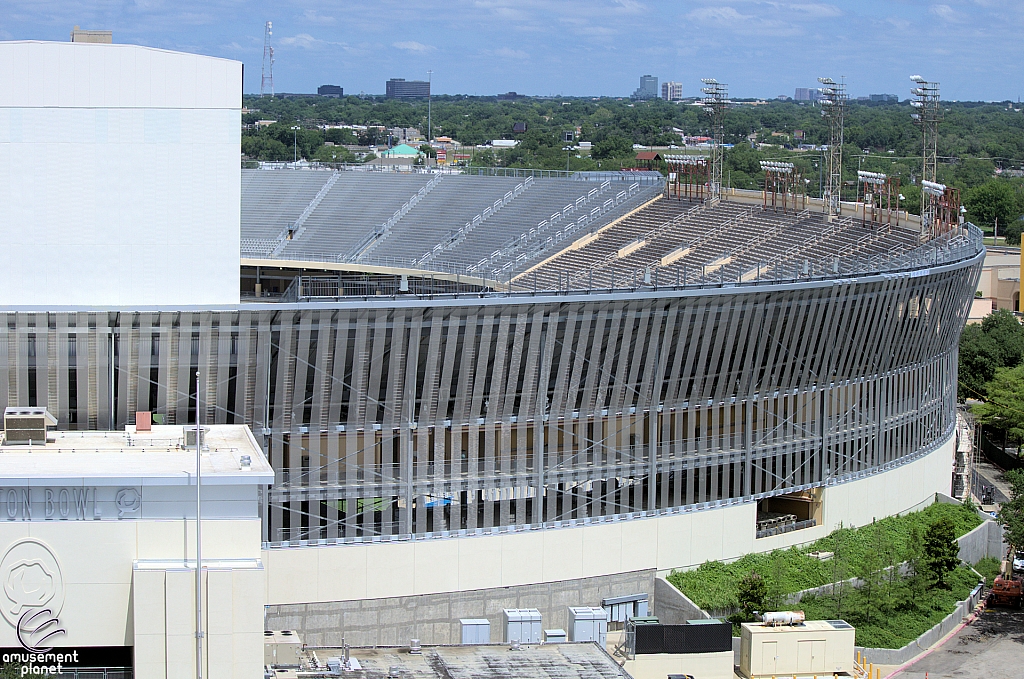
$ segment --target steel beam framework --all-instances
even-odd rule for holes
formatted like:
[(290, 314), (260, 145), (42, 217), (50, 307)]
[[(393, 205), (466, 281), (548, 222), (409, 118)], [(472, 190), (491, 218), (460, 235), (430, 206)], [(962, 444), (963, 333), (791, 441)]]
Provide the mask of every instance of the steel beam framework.
[(827, 165), (827, 179), (823, 196), (823, 209), (831, 218), (841, 216), (842, 166), (842, 152), (844, 141), (847, 98), (845, 84), (836, 82), (829, 78), (818, 78), (822, 85), (820, 102), (823, 116), (826, 120), (829, 128), (829, 139)]
[(0, 328), (0, 394), (6, 405), (46, 405), (66, 429), (121, 428), (139, 411), (152, 411), (177, 424), (195, 422), (195, 371), (200, 371), (204, 423), (250, 423), (278, 475), (264, 505), (264, 538), (271, 543), (317, 540), (371, 540), (585, 520), (763, 497), (831, 483), (846, 476), (881, 470), (929, 451), (950, 435), (955, 424), (957, 345), (981, 268), (981, 249), (971, 258), (914, 272), (734, 288), (512, 297), (357, 299), (326, 304), (246, 305), (228, 310), (6, 313)]
[[(916, 109), (912, 116), (915, 123), (922, 129), (922, 182), (937, 182), (937, 164), (938, 125), (942, 117), (942, 113), (939, 83), (926, 81), (920, 75), (915, 75), (910, 78), (915, 84), (911, 91), (915, 98), (910, 104)], [(927, 208), (929, 200), (923, 191), (921, 197), (921, 210), (923, 215)]]
[(702, 88), (704, 109), (710, 120), (711, 151), (709, 158), (709, 192), (711, 200), (721, 199), (723, 192), (724, 136), (724, 123), (725, 115), (729, 105), (727, 84), (719, 82), (713, 78), (701, 79), (705, 86)]

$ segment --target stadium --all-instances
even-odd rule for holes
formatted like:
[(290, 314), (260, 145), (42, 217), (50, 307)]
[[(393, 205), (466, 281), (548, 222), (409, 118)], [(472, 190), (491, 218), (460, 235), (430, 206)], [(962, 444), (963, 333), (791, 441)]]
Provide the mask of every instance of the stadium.
[[(5, 254), (5, 322), (0, 328), (0, 398), (5, 406), (45, 406), (63, 430), (122, 430), (145, 411), (164, 426), (194, 423), (198, 412), (203, 425), (249, 425), (274, 471), (274, 483), (259, 495), (267, 629), (297, 629), (309, 643), (447, 643), (457, 638), (458, 617), (500, 617), (501, 608), (538, 607), (551, 625), (565, 625), (565, 606), (657, 600), (658, 573), (815, 540), (839, 525), (858, 525), (917, 506), (951, 487), (955, 455), (957, 345), (985, 256), (980, 231), (968, 223), (927, 230), (914, 215), (880, 218), (852, 202), (827, 215), (821, 201), (793, 195), (784, 210), (761, 192), (731, 191), (697, 201), (653, 172), (568, 173), (479, 168), (441, 173), (415, 168), (238, 168), (239, 79), (206, 121), (190, 99), (179, 118), (146, 113), (136, 141), (110, 133), (81, 152), (87, 161), (105, 143), (153, 145), (163, 162), (139, 165), (106, 161), (125, 174), (125, 185), (54, 169), (46, 152), (31, 160), (19, 148), (46, 143), (13, 134), (19, 87), (9, 88), (0, 133), (8, 237), (17, 246)], [(138, 245), (127, 274), (122, 260), (74, 252), (85, 221), (103, 222), (137, 185), (164, 187), (136, 235), (132, 214), (118, 216), (116, 242)], [(56, 189), (90, 182), (101, 197), (84, 207)], [(179, 55), (127, 46), (61, 45), (91, 53), (145, 50), (154, 61)], [(194, 140), (187, 127), (220, 125), (215, 146)], [(41, 278), (33, 263), (57, 257), (62, 270)], [(6, 43), (13, 51), (58, 49), (48, 43)], [(166, 133), (167, 120), (180, 121), (180, 133)]]

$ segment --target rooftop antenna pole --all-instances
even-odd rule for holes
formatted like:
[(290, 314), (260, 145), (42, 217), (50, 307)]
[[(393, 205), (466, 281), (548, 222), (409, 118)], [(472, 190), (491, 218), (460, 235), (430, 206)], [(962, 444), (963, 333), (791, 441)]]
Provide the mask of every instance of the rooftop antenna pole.
[(196, 376), (196, 493), (196, 581), (195, 585), (196, 597), (196, 675), (197, 679), (202, 679), (202, 642), (203, 638), (202, 623), (202, 589), (201, 566), (202, 553), (201, 548), (202, 543), (201, 522), (201, 438), (200, 415), (200, 374), (197, 369)]
[(431, 90), (432, 74), (432, 70), (428, 70), (428, 143), (433, 142), (432, 133), (431, 110), (431, 102), (432, 94)]
[(268, 92), (272, 98), (274, 95), (273, 74), (274, 50), (271, 44), (272, 28), (272, 21), (267, 21), (265, 25), (265, 38), (262, 68), (261, 93), (261, 98), (265, 96)]

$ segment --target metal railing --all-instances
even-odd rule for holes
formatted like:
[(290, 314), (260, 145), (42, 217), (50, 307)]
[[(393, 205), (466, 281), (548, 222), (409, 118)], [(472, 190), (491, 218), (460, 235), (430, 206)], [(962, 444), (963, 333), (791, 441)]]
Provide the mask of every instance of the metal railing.
[[(846, 258), (828, 257), (814, 262), (802, 261), (781, 264), (751, 278), (726, 276), (722, 270), (706, 275), (696, 266), (692, 276), (677, 268), (674, 273), (662, 274), (659, 268), (650, 273), (640, 269), (615, 269), (589, 277), (574, 277), (575, 271), (566, 271), (555, 286), (541, 287), (536, 275), (513, 281), (517, 274), (510, 270), (505, 277), (487, 278), (490, 290), (486, 291), (416, 294), (393, 290), (392, 297), (425, 297), (433, 300), (493, 297), (516, 298), (651, 291), (739, 288), (755, 288), (759, 286), (847, 279), (871, 275), (908, 276), (926, 275), (931, 268), (964, 261), (972, 258), (983, 252), (982, 231), (972, 224), (966, 224), (962, 228), (905, 252)], [(365, 260), (361, 263), (412, 269), (410, 260)], [(461, 266), (432, 263), (433, 270), (451, 275), (467, 275)], [(431, 270), (421, 270), (421, 277), (428, 278)], [(280, 301), (299, 301), (283, 297)]]
[(794, 522), (762, 529), (756, 531), (756, 538), (758, 539), (771, 536), (778, 535), (816, 526), (818, 522), (814, 519)]

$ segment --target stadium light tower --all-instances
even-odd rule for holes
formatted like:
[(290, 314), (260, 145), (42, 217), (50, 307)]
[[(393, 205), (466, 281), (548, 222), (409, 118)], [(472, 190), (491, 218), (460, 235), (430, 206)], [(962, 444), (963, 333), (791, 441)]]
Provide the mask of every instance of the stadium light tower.
[(829, 77), (817, 78), (822, 85), (820, 103), (822, 107), (822, 116), (827, 120), (829, 127), (829, 141), (827, 165), (827, 181), (822, 198), (823, 210), (829, 214), (829, 220), (841, 214), (842, 162), (842, 149), (844, 141), (844, 128), (847, 97), (845, 83), (837, 83)]
[(701, 79), (704, 86), (701, 91), (705, 95), (703, 99), (704, 110), (710, 118), (711, 146), (709, 173), (709, 196), (711, 200), (722, 199), (722, 183), (724, 152), (724, 117), (729, 103), (728, 99), (727, 84), (721, 83), (712, 78)]
[[(911, 115), (915, 122), (922, 130), (923, 154), (922, 182), (936, 182), (937, 161), (938, 124), (942, 116), (940, 100), (939, 83), (926, 81), (921, 75), (914, 75), (909, 78), (916, 84), (910, 91), (917, 98), (910, 103), (917, 110)], [(928, 201), (926, 191), (921, 192), (921, 214), (925, 213)]]
[(274, 50), (271, 44), (272, 30), (272, 21), (267, 21), (265, 25), (265, 38), (262, 68), (261, 91), (261, 98), (267, 94), (268, 90), (271, 97), (275, 96), (274, 95), (273, 74)]

